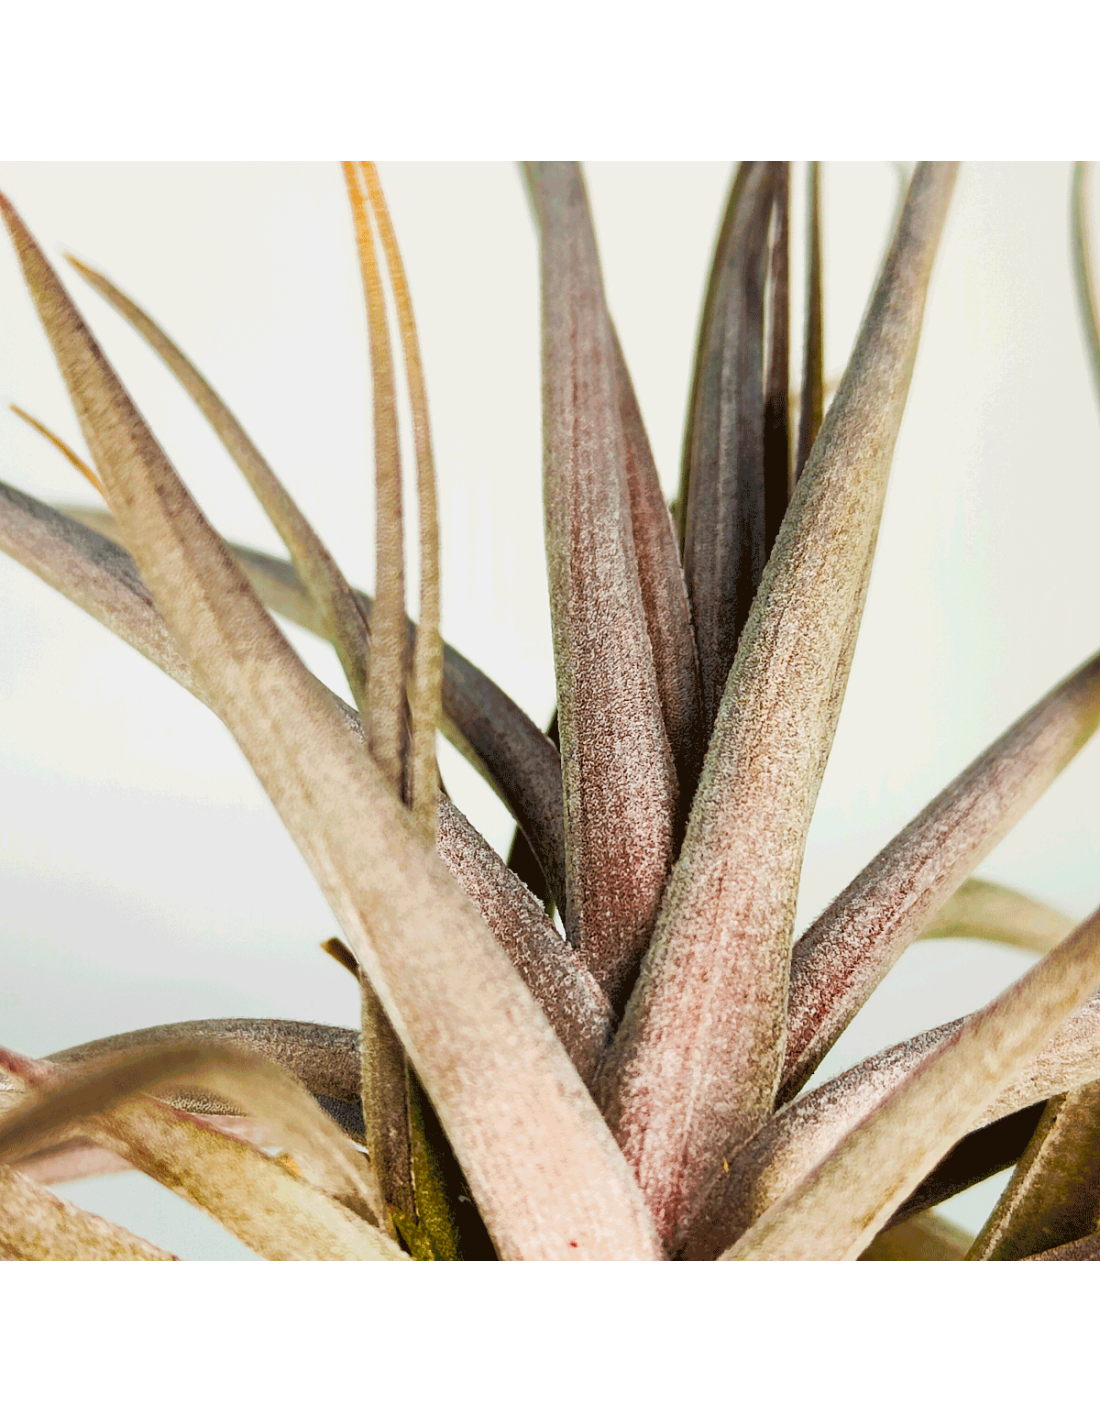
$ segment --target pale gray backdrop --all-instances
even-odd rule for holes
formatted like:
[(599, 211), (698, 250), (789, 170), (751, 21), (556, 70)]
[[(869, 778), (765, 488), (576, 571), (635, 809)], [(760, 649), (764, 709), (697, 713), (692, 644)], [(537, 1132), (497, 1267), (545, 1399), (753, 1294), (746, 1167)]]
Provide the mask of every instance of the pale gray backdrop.
[[(804, 925), (913, 814), (1016, 716), (1095, 649), (1099, 637), (1094, 546), (1100, 519), (1100, 425), (1076, 315), (1068, 259), (1068, 165), (997, 165), (963, 168), (940, 254), (849, 692), (809, 844), (798, 920)], [(355, 1024), (353, 982), (317, 950), (336, 922), (228, 735), (203, 707), (20, 568), (0, 560), (0, 954), (0, 1041), (39, 1054), (110, 1032), (197, 1016), (274, 1015)], [(53, 258), (68, 248), (121, 283), (179, 341), (239, 415), (356, 583), (373, 583), (365, 323), (346, 200), (337, 165), (1, 165), (0, 182)], [(534, 235), (518, 174), (510, 166), (418, 164), (381, 169), (411, 279), (430, 396), (442, 504), (445, 634), (542, 721), (554, 704), (541, 530), (538, 292)], [(699, 305), (730, 170), (722, 165), (594, 164), (587, 171), (608, 292), (667, 491), (673, 492)], [(68, 283), (187, 483), (225, 534), (276, 553), (279, 547), (241, 478), (163, 367), (76, 276)], [(1092, 745), (992, 856), (983, 871), (1083, 916), (1100, 897), (1100, 752)], [(836, 1050), (836, 1065), (984, 1002), (1027, 966), (1027, 956), (991, 946), (938, 943), (915, 947)], [(898, 174), (888, 165), (834, 165), (824, 171), (827, 375), (841, 373), (873, 278), (896, 197)], [(9, 249), (0, 250), (0, 398), (17, 402), (78, 444), (77, 427)], [(66, 1193), (193, 1259), (251, 1257), (221, 1230), (150, 1182), (131, 1175), (73, 1186)], [(55, 453), (7, 412), (0, 414), (0, 477), (52, 500), (95, 498)], [(500, 850), (509, 843), (508, 817), (446, 745), (442, 765), (450, 791)], [(975, 1226), (997, 1191), (987, 1184), (947, 1211)], [(298, 637), (313, 667), (340, 687), (336, 658)]]

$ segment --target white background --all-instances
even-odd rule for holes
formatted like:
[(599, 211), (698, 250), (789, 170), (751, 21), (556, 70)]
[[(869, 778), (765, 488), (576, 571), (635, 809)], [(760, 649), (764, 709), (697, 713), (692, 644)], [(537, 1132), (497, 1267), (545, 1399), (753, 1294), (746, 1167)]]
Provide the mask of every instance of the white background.
[[(1074, 303), (1068, 256), (1068, 165), (964, 167), (941, 248), (849, 692), (808, 848), (799, 916), (802, 926), (967, 762), (1100, 641), (1094, 550), (1100, 503), (1100, 429)], [(352, 981), (316, 949), (337, 925), (227, 733), (203, 707), (28, 573), (0, 562), (0, 1041), (39, 1054), (113, 1031), (196, 1016), (275, 1015), (353, 1024), (358, 1013)], [(357, 584), (373, 584), (366, 342), (349, 215), (337, 165), (5, 165), (0, 183), (53, 258), (66, 248), (106, 272), (163, 323), (234, 409)], [(381, 165), (412, 286), (428, 381), (442, 501), (445, 635), (543, 722), (554, 705), (541, 527), (538, 290), (534, 235), (518, 174), (507, 165)], [(699, 304), (730, 172), (726, 165), (594, 165), (587, 172), (609, 296), (667, 491), (673, 491)], [(245, 484), (168, 374), (74, 273), (69, 285), (189, 487), (226, 536), (280, 552)], [(1077, 916), (1093, 910), (1100, 890), (1100, 751), (1092, 744), (982, 869)], [(837, 1064), (984, 1002), (1026, 966), (1026, 956), (991, 946), (938, 943), (915, 947), (838, 1049)], [(840, 374), (872, 281), (894, 203), (898, 177), (889, 165), (835, 165), (824, 171), (827, 375)], [(0, 399), (18, 402), (77, 444), (78, 430), (10, 251), (0, 251)], [(246, 1251), (148, 1181), (129, 1177), (73, 1187), (74, 1196), (191, 1257), (243, 1257)], [(51, 500), (84, 501), (95, 496), (35, 434), (0, 414), (0, 478)], [(451, 792), (499, 849), (510, 839), (506, 815), (446, 747), (442, 767)], [(314, 668), (339, 684), (335, 658), (299, 638)], [(958, 1215), (977, 1225), (989, 1188)]]

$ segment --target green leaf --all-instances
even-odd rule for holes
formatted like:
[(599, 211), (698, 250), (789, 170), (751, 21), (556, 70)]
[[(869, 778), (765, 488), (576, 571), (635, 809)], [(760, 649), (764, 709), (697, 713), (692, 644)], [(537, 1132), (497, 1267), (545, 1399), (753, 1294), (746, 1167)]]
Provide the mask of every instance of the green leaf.
[(128, 1231), (53, 1194), (18, 1171), (0, 1165), (0, 1260), (120, 1261), (172, 1261), (176, 1257)]
[(509, 1258), (654, 1258), (662, 1252), (631, 1172), (549, 1024), (473, 905), (417, 831), (332, 699), (321, 691), (260, 605), (224, 545), (198, 510), (13, 209), (1, 203), (31, 290), (124, 537), (174, 637), (215, 709), (234, 735), (310, 866), (426, 1087), (501, 1254)]
[(1100, 653), (1062, 681), (978, 757), (874, 858), (794, 945), (787, 1013), (788, 1030), (781, 1099), (792, 1099), (906, 949), (960, 885), (1066, 767), (1100, 724)]
[(619, 371), (584, 184), (577, 164), (534, 164), (528, 170), (539, 221), (542, 279), (544, 491), (547, 554), (562, 753), (567, 850), (567, 894), (561, 909), (568, 936), (613, 1001), (627, 983), (646, 949), (671, 859), (676, 784), (642, 597), (626, 472), (626, 444), (619, 401)]
[(782, 1069), (791, 936), (806, 831), (831, 744), (858, 630), (890, 462), (915, 356), (931, 267), (954, 179), (953, 167), (919, 167), (852, 358), (785, 519), (730, 674), (679, 860), (672, 874), (647, 960), (602, 1074), (599, 1089), (607, 1118), (634, 1169), (666, 1242), (676, 1249), (685, 1217), (720, 1165), (768, 1118)]

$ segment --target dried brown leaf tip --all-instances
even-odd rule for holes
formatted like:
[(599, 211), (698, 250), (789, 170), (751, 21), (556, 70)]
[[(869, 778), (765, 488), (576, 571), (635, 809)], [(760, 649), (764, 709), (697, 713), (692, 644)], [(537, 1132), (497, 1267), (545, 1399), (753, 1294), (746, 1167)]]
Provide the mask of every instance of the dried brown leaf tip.
[[(976, 877), (985, 856), (1074, 758), (1100, 721), (1100, 659), (1077, 668), (1003, 733), (881, 851), (791, 948), (802, 859), (858, 636), (887, 483), (956, 172), (952, 164), (919, 164), (909, 176), (850, 361), (824, 414), (822, 184), (819, 166), (747, 161), (735, 172), (707, 284), (686, 418), (678, 537), (605, 285), (585, 178), (577, 163), (528, 164), (541, 294), (545, 537), (558, 711), (549, 736), (497, 685), (441, 639), (440, 522), (425, 370), (397, 228), (372, 163), (344, 165), (369, 341), (376, 519), (374, 596), (353, 587), (228, 405), (152, 318), (92, 267), (73, 265), (165, 362), (231, 454), (285, 543), (289, 562), (221, 539), (190, 493), (12, 205), (0, 206), (92, 457), (86, 462), (41, 422), (12, 407), (103, 493), (111, 508), (69, 513), (0, 484), (0, 546), (200, 699), (233, 734), (326, 896), (341, 933), (322, 946), (356, 980), (362, 1002), (357, 1030), (270, 1019), (214, 1019), (133, 1030), (35, 1060), (0, 1051), (0, 1257), (159, 1261), (167, 1251), (54, 1195), (50, 1183), (131, 1167), (165, 1184), (268, 1259), (833, 1259), (954, 1261), (1094, 1258), (1099, 1237), (1100, 919), (1074, 920), (1014, 886)], [(915, 939), (978, 938), (1032, 951), (1039, 961), (984, 1009), (924, 1031), (802, 1091), (825, 1054)], [(506, 864), (441, 787), (434, 752), (439, 727), (509, 807), (524, 850)], [(1073, 260), (1088, 348), (1095, 355), (1096, 303), (1085, 174), (1076, 172), (1071, 209)], [(988, 1223), (972, 1237), (933, 1209), (1007, 1165), (1015, 1171)], [(337, 651), (355, 709), (309, 672), (270, 612), (326, 638)], [(417, 619), (407, 609), (406, 543), (418, 553)], [(798, 397), (789, 373), (802, 344)]]

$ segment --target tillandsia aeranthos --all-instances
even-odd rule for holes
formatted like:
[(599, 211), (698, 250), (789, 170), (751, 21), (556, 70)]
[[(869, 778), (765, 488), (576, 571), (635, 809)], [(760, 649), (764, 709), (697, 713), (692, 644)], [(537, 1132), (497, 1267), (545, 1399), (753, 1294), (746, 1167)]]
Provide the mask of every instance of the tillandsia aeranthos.
[[(760, 1259), (1100, 1257), (1100, 912), (1080, 924), (973, 871), (1090, 737), (1100, 719), (1100, 654), (1070, 673), (928, 803), (795, 942), (795, 906), (806, 836), (843, 700), (955, 164), (918, 164), (911, 174), (850, 361), (825, 409), (818, 165), (808, 164), (805, 301), (790, 301), (791, 164), (742, 162), (731, 187), (702, 309), (678, 494), (670, 514), (605, 292), (583, 174), (575, 163), (523, 165), (539, 246), (542, 316), (544, 506), (558, 712), (549, 735), (440, 635), (439, 531), (428, 403), (408, 280), (375, 168), (343, 165), (368, 315), (375, 457), (377, 580), (373, 597), (354, 589), (249, 436), (188, 358), (138, 305), (96, 270), (73, 264), (169, 366), (231, 454), (287, 548), (288, 562), (223, 541), (196, 505), (19, 215), (4, 199), (3, 216), (87, 442), (90, 461), (61, 446), (103, 496), (98, 508), (54, 508), (0, 484), (0, 545), (200, 698), (231, 731), (327, 897), (344, 935), (323, 945), (359, 982), (361, 1031), (283, 1020), (218, 1019), (137, 1030), (36, 1059), (0, 1050), (0, 1254), (12, 1258), (170, 1259), (163, 1249), (52, 1194), (48, 1183), (119, 1166), (138, 1168), (212, 1215), (268, 1259)], [(910, 943), (930, 936), (979, 936), (1032, 949), (1040, 961), (985, 1008), (889, 1048), (816, 1087), (808, 1079)], [(486, 778), (516, 821), (507, 865), (449, 799), (435, 764), (438, 727)], [(932, 1212), (953, 1193), (1015, 1162), (1014, 1174), (989, 1222), (972, 1242)], [(399, 395), (411, 410), (420, 578), (417, 624), (407, 614)], [(1100, 349), (1081, 169), (1073, 193), (1075, 275), (1099, 389)], [(325, 637), (338, 653), (350, 704), (307, 671), (271, 613)], [(803, 370), (790, 380), (791, 319), (803, 325)]]

